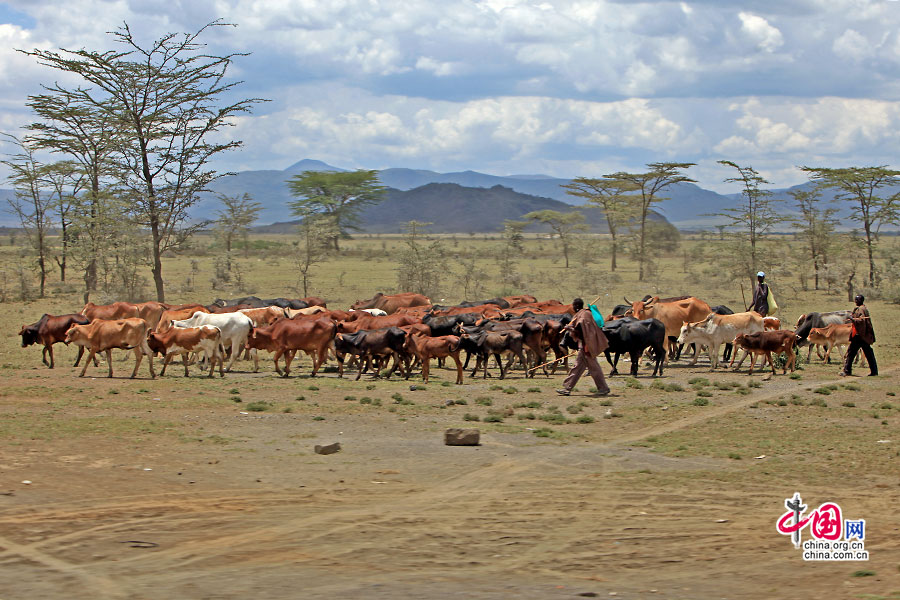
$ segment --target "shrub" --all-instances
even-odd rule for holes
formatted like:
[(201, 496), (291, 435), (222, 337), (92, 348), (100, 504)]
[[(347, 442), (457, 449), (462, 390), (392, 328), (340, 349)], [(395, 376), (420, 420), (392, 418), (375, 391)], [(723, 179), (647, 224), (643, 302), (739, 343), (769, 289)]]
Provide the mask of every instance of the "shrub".
[(483, 420), (483, 422), (496, 423), (504, 422), (502, 416), (498, 414), (488, 414)]
[(344, 397), (345, 402), (346, 401), (356, 401), (356, 397), (352, 395), (348, 395)]
[(533, 430), (532, 434), (538, 437), (549, 437), (554, 434), (554, 430), (550, 428), (540, 428)]
[(528, 413), (519, 414), (518, 417), (519, 420), (535, 420), (537, 416), (533, 413), (530, 412)]
[(319, 389), (319, 387), (314, 385), (311, 385), (307, 387), (308, 390), (313, 391), (318, 391)]
[(577, 423), (582, 424), (587, 424), (595, 422), (595, 421), (594, 417), (587, 415), (580, 415), (576, 420)]
[(262, 412), (268, 410), (271, 406), (268, 402), (264, 401), (256, 401), (250, 403), (246, 405), (246, 410), (253, 412)]
[(842, 406), (852, 408), (856, 406), (854, 402), (850, 401), (848, 401), (842, 403)]
[(492, 406), (493, 403), (491, 398), (483, 396), (481, 396), (474, 399), (475, 404), (486, 406)]
[(626, 379), (625, 384), (626, 387), (636, 389), (643, 389), (643, 384), (634, 377), (630, 377)]
[(480, 421), (480, 417), (477, 415), (469, 413), (466, 413), (462, 418), (466, 421)]
[(509, 395), (515, 394), (518, 392), (517, 388), (511, 386), (503, 389), (504, 394), (511, 394)]
[(831, 393), (831, 389), (827, 387), (820, 387), (813, 390), (813, 392), (818, 394), (825, 395), (830, 395)]
[(748, 388), (760, 388), (762, 385), (762, 383), (758, 381), (754, 380), (750, 380), (746, 384)]
[(553, 424), (559, 425), (569, 423), (568, 419), (561, 414), (557, 413), (548, 413), (537, 417), (541, 420)]
[(503, 386), (495, 384), (494, 384), (487, 388), (491, 391), (501, 391), (503, 390)]
[(581, 412), (582, 408), (580, 405), (571, 405), (566, 408), (567, 412), (571, 414), (577, 414)]
[(692, 404), (696, 406), (706, 406), (710, 403), (707, 397), (698, 397), (693, 400)]
[(710, 381), (706, 378), (700, 377), (694, 377), (688, 380), (689, 385), (694, 385), (700, 387), (706, 386), (710, 385)]
[(792, 380), (800, 380), (802, 379), (802, 375), (800, 373), (796, 372), (792, 372), (788, 377)]
[(529, 393), (539, 393), (541, 392), (541, 388), (537, 387), (529, 387), (526, 391)]
[(317, 421), (323, 421), (327, 419), (323, 416), (314, 416), (312, 419), (312, 420)]
[(236, 403), (240, 403), (242, 402), (242, 398), (239, 396), (233, 396), (232, 395), (231, 400)]
[(696, 393), (698, 397), (701, 397), (708, 398), (713, 396), (713, 393), (709, 391), (705, 390), (698, 390)]

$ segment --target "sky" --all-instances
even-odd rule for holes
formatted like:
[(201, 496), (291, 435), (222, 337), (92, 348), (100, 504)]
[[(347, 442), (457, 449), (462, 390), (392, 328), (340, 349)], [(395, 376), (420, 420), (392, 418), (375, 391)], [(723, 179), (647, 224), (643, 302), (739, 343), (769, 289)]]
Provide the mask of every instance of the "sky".
[(900, 2), (893, 0), (552, 0), (0, 0), (0, 131), (16, 134), (32, 119), (24, 102), (44, 84), (66, 80), (15, 49), (71, 49), (108, 50), (116, 47), (108, 32), (127, 22), (138, 38), (148, 43), (168, 32), (192, 32), (218, 17), (237, 26), (208, 29), (201, 39), (214, 53), (250, 52), (237, 58), (228, 75), (243, 82), (237, 89), (244, 96), (270, 99), (226, 131), (245, 145), (216, 162), (219, 170), (282, 169), (307, 157), (345, 168), (405, 167), (443, 172), (473, 170), (499, 175), (528, 174), (595, 177), (618, 171), (641, 172), (650, 161), (697, 162), (688, 172), (703, 188), (737, 193), (738, 185), (723, 181), (736, 173), (715, 161), (724, 159), (755, 168), (777, 188), (806, 181), (798, 166), (900, 165)]

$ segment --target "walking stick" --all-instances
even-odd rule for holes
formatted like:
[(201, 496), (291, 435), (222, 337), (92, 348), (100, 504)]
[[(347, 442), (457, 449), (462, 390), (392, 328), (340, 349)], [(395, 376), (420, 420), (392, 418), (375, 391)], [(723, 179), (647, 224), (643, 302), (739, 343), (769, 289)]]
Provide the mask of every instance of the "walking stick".
[[(746, 299), (743, 286), (743, 284), (741, 281), (740, 285), (742, 294), (742, 298), (744, 303), (744, 306), (747, 307)], [(748, 309), (746, 310), (749, 310), (749, 306)]]
[(542, 364), (526, 370), (526, 373), (548, 365), (552, 364), (570, 357), (575, 355), (579, 352), (577, 350), (565, 356), (546, 362)]

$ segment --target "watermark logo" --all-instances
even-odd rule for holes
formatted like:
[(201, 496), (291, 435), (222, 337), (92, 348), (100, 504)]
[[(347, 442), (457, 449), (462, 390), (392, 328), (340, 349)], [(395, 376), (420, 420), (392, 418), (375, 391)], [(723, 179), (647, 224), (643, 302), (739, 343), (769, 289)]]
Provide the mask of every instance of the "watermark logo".
[[(790, 536), (795, 547), (803, 550), (803, 559), (807, 561), (864, 561), (869, 559), (869, 555), (865, 548), (865, 519), (852, 520), (844, 519), (840, 506), (832, 502), (824, 503), (810, 513), (805, 515), (808, 507), (803, 502), (800, 494), (795, 492), (794, 496), (785, 500), (786, 511), (777, 521), (776, 528), (779, 533)], [(811, 538), (804, 541), (801, 538), (801, 532), (807, 528)]]

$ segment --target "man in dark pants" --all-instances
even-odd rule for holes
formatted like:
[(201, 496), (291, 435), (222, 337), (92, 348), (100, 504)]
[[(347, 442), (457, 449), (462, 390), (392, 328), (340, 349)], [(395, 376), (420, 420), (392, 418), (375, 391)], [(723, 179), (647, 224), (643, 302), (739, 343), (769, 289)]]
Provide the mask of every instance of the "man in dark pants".
[(862, 350), (868, 362), (870, 370), (870, 376), (878, 375), (877, 363), (871, 346), (875, 341), (875, 336), (869, 313), (864, 303), (864, 295), (858, 294), (855, 298), (856, 307), (853, 311), (850, 320), (852, 327), (849, 347), (845, 356), (845, 360), (841, 376), (848, 376), (852, 374), (852, 366), (858, 352)]
[(747, 311), (751, 310), (755, 311), (764, 317), (769, 314), (768, 295), (769, 290), (768, 285), (764, 282), (765, 274), (762, 270), (757, 273), (757, 279), (758, 281), (750, 307), (748, 307)]
[(580, 298), (576, 298), (573, 302), (573, 308), (576, 314), (565, 329), (577, 343), (579, 348), (575, 361), (564, 382), (564, 387), (556, 392), (561, 395), (568, 396), (586, 368), (595, 382), (598, 395), (607, 395), (611, 391), (605, 380), (602, 368), (597, 361), (597, 357), (608, 347), (608, 340), (594, 319), (591, 310), (584, 308), (584, 301)]

